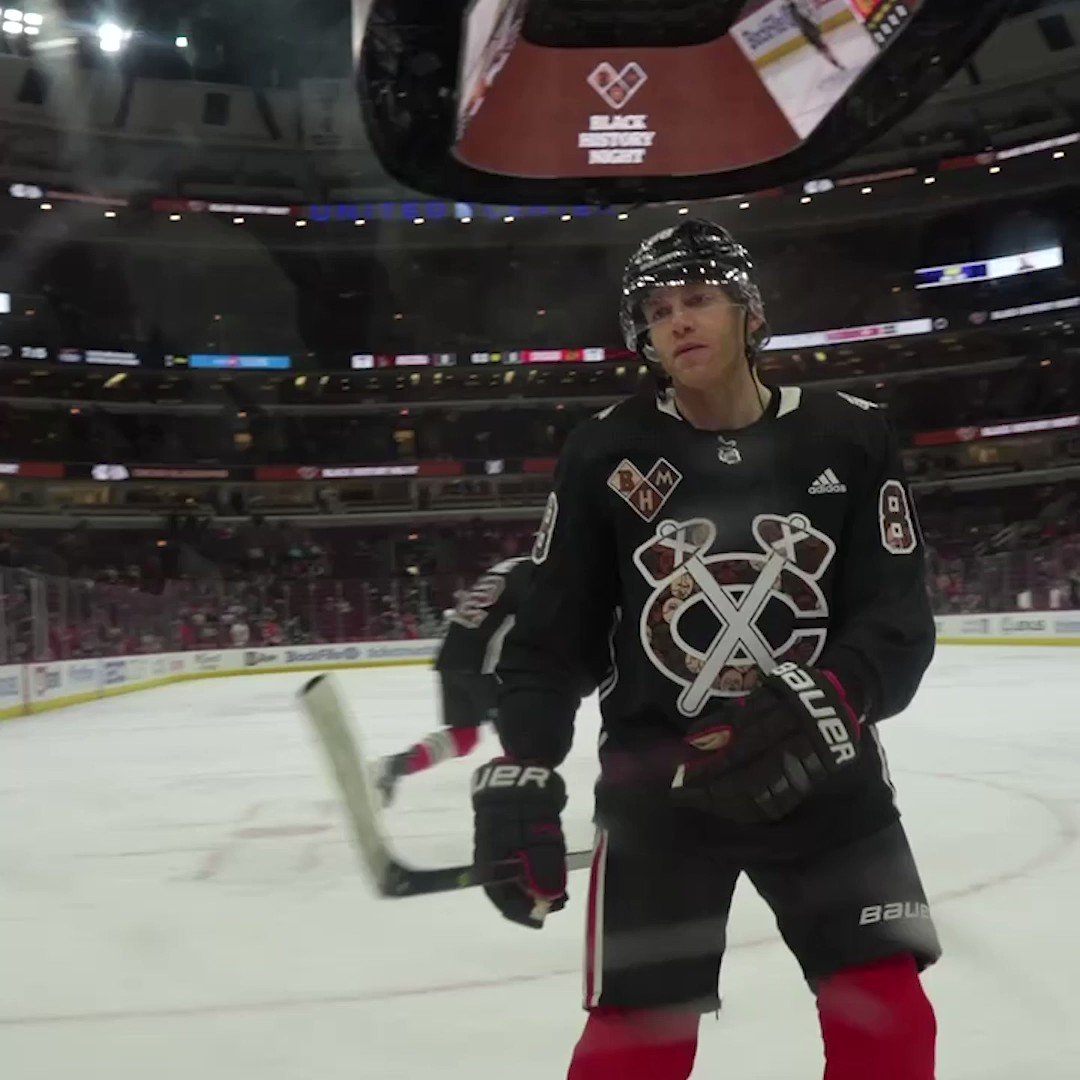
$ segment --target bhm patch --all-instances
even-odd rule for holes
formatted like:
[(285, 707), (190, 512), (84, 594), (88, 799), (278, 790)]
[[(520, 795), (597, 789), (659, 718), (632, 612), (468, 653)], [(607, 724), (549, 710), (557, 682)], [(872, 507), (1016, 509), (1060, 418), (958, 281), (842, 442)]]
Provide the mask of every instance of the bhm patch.
[(624, 459), (608, 478), (608, 486), (620, 496), (645, 522), (652, 522), (668, 500), (682, 479), (682, 475), (665, 459), (660, 458), (645, 475), (629, 459)]

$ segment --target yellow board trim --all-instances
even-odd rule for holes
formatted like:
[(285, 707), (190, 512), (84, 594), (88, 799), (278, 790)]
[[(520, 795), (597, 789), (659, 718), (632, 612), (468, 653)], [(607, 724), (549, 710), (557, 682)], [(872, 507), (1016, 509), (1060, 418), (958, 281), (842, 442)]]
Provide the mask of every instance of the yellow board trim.
[(81, 704), (100, 699), (105, 692), (94, 690), (71, 695), (50, 701), (28, 703), (24, 708), (24, 713), (33, 714), (50, 710), (51, 708), (64, 706)]
[(330, 665), (307, 664), (299, 665), (272, 665), (223, 671), (186, 673), (171, 677), (173, 681), (185, 681), (191, 679), (229, 677), (237, 675), (256, 675), (260, 674), (338, 670), (350, 668), (391, 667), (429, 665), (433, 663), (433, 659), (400, 659), (392, 660), (357, 661)]
[(983, 637), (975, 638), (953, 637), (938, 637), (936, 643), (947, 645), (1007, 645), (1030, 646), (1080, 646), (1080, 637), (1045, 638), (1023, 637)]
[(302, 665), (276, 665), (209, 672), (185, 672), (144, 681), (131, 685), (110, 687), (0, 710), (0, 721), (32, 715), (139, 691), (152, 689), (175, 683), (212, 678), (298, 672), (319, 672), (331, 670), (382, 667), (429, 666), (434, 662), (430, 659), (398, 659), (386, 660), (359, 661), (329, 665), (306, 664)]

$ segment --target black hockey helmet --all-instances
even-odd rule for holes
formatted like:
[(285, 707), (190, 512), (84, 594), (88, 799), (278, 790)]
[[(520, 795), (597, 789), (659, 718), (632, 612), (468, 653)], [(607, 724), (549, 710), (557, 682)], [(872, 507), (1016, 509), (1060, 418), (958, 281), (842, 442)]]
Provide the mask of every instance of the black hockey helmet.
[(645, 240), (628, 262), (623, 277), (620, 324), (627, 348), (637, 352), (653, 368), (660, 363), (652, 347), (643, 305), (650, 291), (658, 287), (679, 286), (697, 282), (719, 286), (748, 314), (762, 319), (759, 330), (747, 333), (747, 358), (752, 364), (768, 334), (762, 297), (755, 280), (749, 252), (722, 226), (704, 219), (692, 219), (663, 230)]

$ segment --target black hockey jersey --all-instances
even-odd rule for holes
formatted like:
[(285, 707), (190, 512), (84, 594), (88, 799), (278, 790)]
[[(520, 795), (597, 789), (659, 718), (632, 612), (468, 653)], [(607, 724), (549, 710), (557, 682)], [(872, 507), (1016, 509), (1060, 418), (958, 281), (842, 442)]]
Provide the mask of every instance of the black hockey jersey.
[(436, 658), (435, 668), (440, 671), (493, 676), (506, 635), (511, 628), (534, 568), (530, 558), (513, 558), (494, 565), (466, 590), (458, 595), (456, 605), (450, 615), (446, 634)]
[(787, 659), (833, 670), (865, 705), (870, 722), (893, 715), (908, 705), (933, 654), (935, 630), (926, 592), (921, 538), (894, 437), (880, 408), (847, 394), (784, 387), (776, 390), (762, 420), (734, 432), (697, 430), (681, 418), (671, 397), (642, 393), (600, 413), (572, 432), (561, 458), (533, 554), (536, 572), (500, 660), (499, 734), (507, 752), (518, 759), (557, 764), (569, 753), (575, 712), (584, 693), (599, 687), (606, 750), (643, 747), (681, 735), (693, 718), (756, 686), (760, 673)]

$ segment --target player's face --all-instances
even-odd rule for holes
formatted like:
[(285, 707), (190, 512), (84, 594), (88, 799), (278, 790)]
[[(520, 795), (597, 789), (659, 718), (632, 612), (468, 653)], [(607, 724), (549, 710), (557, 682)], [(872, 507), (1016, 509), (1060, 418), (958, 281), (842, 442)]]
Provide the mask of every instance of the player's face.
[(744, 329), (745, 317), (744, 309), (734, 303), (720, 287), (705, 283), (654, 289), (643, 304), (643, 311), (650, 330), (651, 342), (665, 370), (675, 384), (694, 389), (703, 389), (729, 376), (735, 364), (745, 365)]

